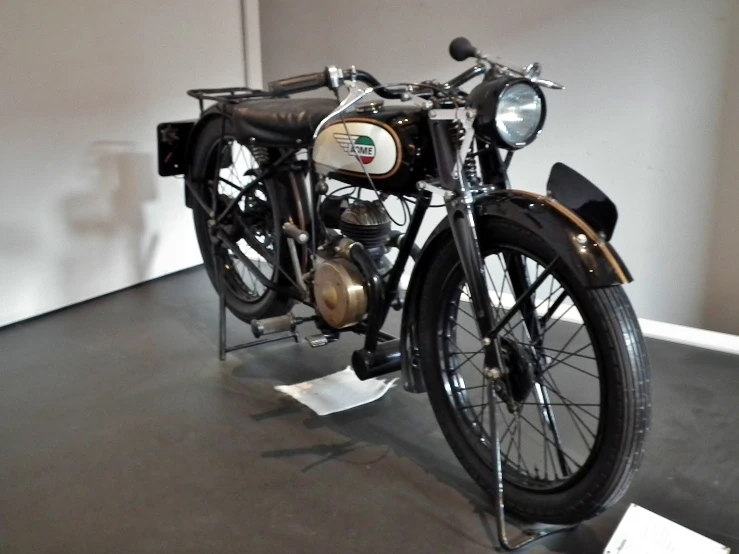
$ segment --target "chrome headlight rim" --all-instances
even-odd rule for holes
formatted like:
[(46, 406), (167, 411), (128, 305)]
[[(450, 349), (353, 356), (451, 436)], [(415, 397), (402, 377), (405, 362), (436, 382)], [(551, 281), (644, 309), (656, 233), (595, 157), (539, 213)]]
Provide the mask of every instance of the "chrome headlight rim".
[[(527, 146), (536, 140), (540, 135), (547, 117), (547, 105), (546, 98), (540, 87), (533, 83), (529, 79), (521, 78), (504, 79), (496, 98), (495, 103), (494, 117), (495, 133), (500, 146), (508, 150), (519, 150)], [(512, 142), (507, 140), (502, 136), (498, 127), (498, 108), (503, 97), (511, 88), (518, 85), (523, 85), (532, 90), (538, 98), (541, 105), (541, 111), (538, 122), (533, 131), (526, 139), (518, 142)]]
[[(470, 92), (469, 99), (471, 104), (477, 111), (477, 119), (475, 123), (475, 129), (478, 135), (486, 142), (504, 150), (520, 150), (535, 141), (540, 135), (547, 117), (547, 107), (546, 98), (540, 87), (524, 77), (496, 76), (491, 74)], [(504, 140), (498, 129), (498, 109), (501, 97), (512, 87), (521, 84), (525, 85), (536, 93), (541, 103), (541, 112), (538, 123), (529, 137), (524, 141), (514, 143)]]

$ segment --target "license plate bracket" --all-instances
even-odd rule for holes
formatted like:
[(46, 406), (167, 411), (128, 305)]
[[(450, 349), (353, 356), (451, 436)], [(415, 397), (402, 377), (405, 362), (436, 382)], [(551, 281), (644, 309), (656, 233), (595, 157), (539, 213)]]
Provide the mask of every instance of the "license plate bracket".
[(184, 175), (187, 168), (187, 147), (190, 134), (195, 124), (195, 120), (185, 120), (176, 122), (168, 122), (160, 123), (157, 127), (158, 174), (163, 177)]

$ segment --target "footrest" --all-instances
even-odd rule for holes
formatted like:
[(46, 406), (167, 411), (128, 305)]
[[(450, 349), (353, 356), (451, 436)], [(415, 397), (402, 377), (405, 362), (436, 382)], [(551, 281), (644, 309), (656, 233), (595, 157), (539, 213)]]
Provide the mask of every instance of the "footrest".
[(286, 315), (258, 320), (253, 320), (251, 323), (252, 332), (255, 338), (259, 338), (263, 336), (284, 332), (295, 332), (299, 320), (292, 314), (286, 314)]

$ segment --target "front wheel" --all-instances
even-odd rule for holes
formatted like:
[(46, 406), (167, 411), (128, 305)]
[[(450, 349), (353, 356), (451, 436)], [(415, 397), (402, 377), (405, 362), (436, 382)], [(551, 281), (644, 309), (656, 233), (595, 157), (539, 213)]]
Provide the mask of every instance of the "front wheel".
[(493, 496), (496, 484), (491, 451), (493, 439), (488, 410), (496, 410), (496, 425), (501, 448), (506, 507), (511, 513), (527, 521), (564, 525), (575, 524), (591, 518), (613, 505), (623, 495), (643, 457), (644, 443), (650, 420), (650, 384), (646, 347), (634, 312), (622, 287), (585, 289), (574, 274), (538, 236), (505, 220), (487, 219), (480, 226), (481, 247), (494, 314), (501, 319), (526, 289), (553, 263), (550, 275), (539, 284), (530, 301), (522, 304), (497, 339), (506, 374), (496, 389), (494, 406), (487, 403), (483, 347), (457, 251), (451, 236), (433, 261), (420, 293), (419, 334), (420, 359), (430, 400), (438, 422), (456, 457), (480, 487)]

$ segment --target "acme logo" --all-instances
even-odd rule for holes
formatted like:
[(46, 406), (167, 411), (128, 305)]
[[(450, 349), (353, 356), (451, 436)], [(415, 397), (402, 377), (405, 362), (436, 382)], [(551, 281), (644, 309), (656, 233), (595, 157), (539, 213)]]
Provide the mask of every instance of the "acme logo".
[(363, 164), (368, 164), (372, 162), (376, 155), (376, 149), (374, 141), (368, 136), (360, 135), (352, 135), (341, 133), (334, 133), (334, 137), (337, 142), (348, 155), (353, 156), (358, 156)]

